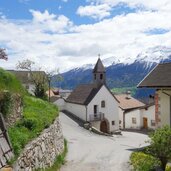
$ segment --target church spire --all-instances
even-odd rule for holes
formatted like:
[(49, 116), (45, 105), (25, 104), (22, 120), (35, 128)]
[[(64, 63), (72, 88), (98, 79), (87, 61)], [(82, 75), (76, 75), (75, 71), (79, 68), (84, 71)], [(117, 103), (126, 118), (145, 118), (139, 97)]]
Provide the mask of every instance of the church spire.
[(100, 58), (100, 55), (98, 55), (99, 57), (95, 66), (93, 70), (94, 82), (95, 83), (99, 85), (99, 84), (102, 85), (100, 84), (105, 84), (106, 82), (106, 76), (105, 72), (106, 74), (105, 68)]

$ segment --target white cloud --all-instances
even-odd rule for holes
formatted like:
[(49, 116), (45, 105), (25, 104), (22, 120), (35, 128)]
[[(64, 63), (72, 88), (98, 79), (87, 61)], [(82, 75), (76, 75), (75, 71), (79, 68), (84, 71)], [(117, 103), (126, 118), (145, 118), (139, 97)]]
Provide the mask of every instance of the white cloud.
[(112, 11), (114, 8), (115, 7), (120, 4), (125, 5), (126, 5), (131, 8), (135, 8), (143, 10), (143, 9), (150, 10), (154, 10), (166, 12), (167, 11), (168, 13), (171, 9), (171, 5), (170, 0), (132, 0), (87, 0), (91, 5), (84, 6), (80, 6), (77, 11), (77, 15), (78, 14), (81, 16), (87, 16), (93, 18), (97, 18), (101, 19), (107, 16), (110, 16)]
[(61, 33), (67, 31), (68, 27), (69, 27), (73, 24), (72, 23), (68, 18), (63, 15), (60, 15), (58, 16), (54, 14), (49, 14), (49, 13), (46, 9), (45, 12), (41, 13), (40, 11), (30, 10), (31, 14), (32, 12), (33, 18), (33, 22), (34, 26), (37, 26), (37, 28), (40, 28), (45, 31), (54, 32), (59, 32)]
[[(158, 46), (158, 45), (171, 47), (171, 21), (170, 23), (171, 14), (169, 10), (164, 10), (165, 6), (160, 4), (162, 6), (154, 8), (161, 9), (156, 11), (149, 10), (117, 16), (109, 19), (104, 19), (99, 22), (93, 24), (75, 25), (65, 16), (62, 15), (58, 16), (54, 14), (51, 14), (47, 11), (43, 12), (31, 10), (34, 19), (27, 21), (13, 21), (6, 19), (0, 19), (0, 45), (7, 48), (9, 56), (9, 61), (0, 61), (0, 66), (11, 68), (14, 68), (18, 60), (22, 60), (25, 58), (29, 58), (45, 68), (50, 70), (56, 68), (60, 68), (61, 72), (72, 67), (77, 67), (83, 64), (94, 62), (97, 60), (97, 56), (100, 52), (102, 58), (113, 56), (115, 56), (122, 61), (128, 58), (134, 59), (140, 52), (144, 51), (150, 47)], [(155, 28), (165, 29), (169, 31), (166, 34), (154, 35), (144, 33)], [(169, 8), (169, 7), (171, 3), (166, 7)], [(158, 3), (160, 2), (156, 1), (154, 2)]]
[(169, 10), (171, 9), (171, 5), (170, 0), (149, 0), (151, 1), (147, 0), (89, 0), (87, 1), (96, 5), (103, 4), (107, 4), (111, 6), (112, 7), (113, 7), (119, 4), (120, 3), (124, 3), (131, 7), (141, 7), (143, 6), (148, 9), (155, 10)]
[(77, 13), (78, 14), (81, 16), (87, 16), (97, 19), (103, 19), (103, 18), (108, 16), (110, 15), (111, 7), (109, 5), (105, 4), (102, 4), (98, 5), (94, 5), (84, 6), (86, 7), (81, 6), (78, 8)]

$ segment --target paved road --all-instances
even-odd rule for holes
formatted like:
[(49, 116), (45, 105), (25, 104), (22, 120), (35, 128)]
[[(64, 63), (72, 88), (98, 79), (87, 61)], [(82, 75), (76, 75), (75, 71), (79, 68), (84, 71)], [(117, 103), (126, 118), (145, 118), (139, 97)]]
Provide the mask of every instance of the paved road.
[(134, 149), (142, 147), (147, 144), (143, 143), (149, 138), (143, 134), (127, 132), (123, 132), (123, 136), (117, 136), (111, 137), (101, 136), (88, 131), (81, 127), (79, 125), (64, 114), (60, 112), (60, 118), (63, 129), (64, 136), (68, 141), (68, 145), (69, 149), (68, 154), (66, 158), (66, 163), (61, 169), (61, 171), (129, 171), (129, 166), (128, 161), (131, 153)]

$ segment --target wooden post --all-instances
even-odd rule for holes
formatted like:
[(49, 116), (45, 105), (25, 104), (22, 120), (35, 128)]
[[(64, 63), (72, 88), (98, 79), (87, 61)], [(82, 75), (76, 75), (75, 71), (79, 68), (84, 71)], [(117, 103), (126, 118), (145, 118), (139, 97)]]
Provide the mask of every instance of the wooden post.
[(50, 101), (50, 82), (51, 80), (49, 76), (48, 80), (49, 86), (49, 103)]

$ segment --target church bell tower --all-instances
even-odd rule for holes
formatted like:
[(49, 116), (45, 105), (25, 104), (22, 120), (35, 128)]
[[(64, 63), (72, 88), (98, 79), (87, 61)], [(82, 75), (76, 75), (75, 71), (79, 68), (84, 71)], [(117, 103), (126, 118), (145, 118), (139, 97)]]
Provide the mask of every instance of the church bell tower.
[(100, 58), (100, 54), (97, 62), (93, 70), (93, 79), (95, 84), (99, 85), (106, 84), (106, 73), (105, 68)]

